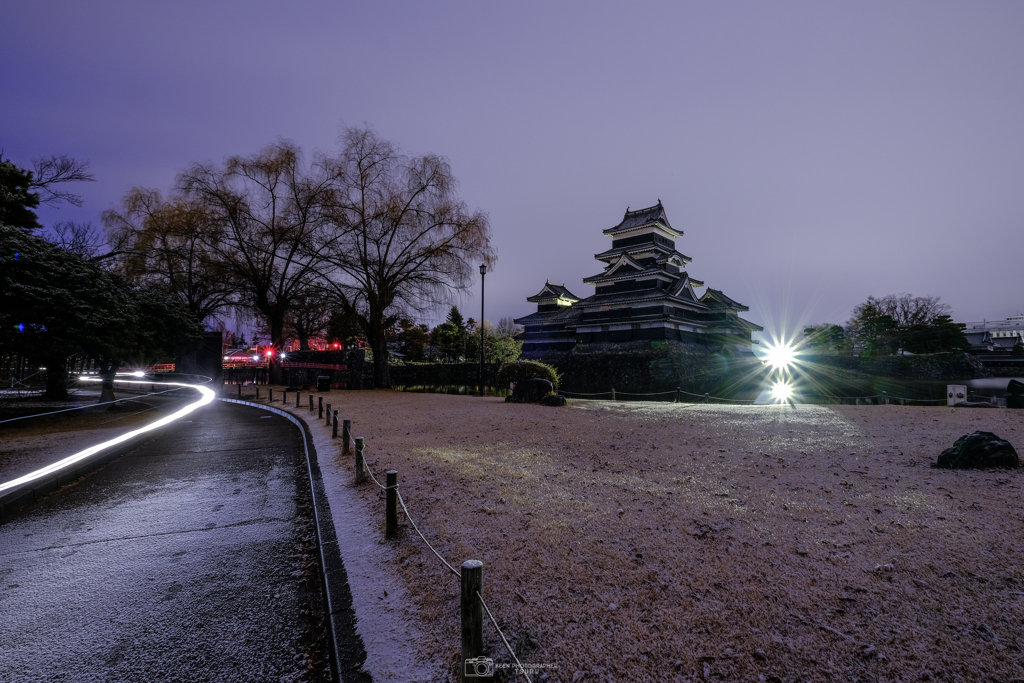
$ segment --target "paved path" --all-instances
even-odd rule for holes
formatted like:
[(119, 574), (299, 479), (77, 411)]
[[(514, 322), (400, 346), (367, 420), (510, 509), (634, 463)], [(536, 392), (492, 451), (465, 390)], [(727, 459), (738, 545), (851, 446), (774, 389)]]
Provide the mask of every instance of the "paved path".
[(301, 437), (291, 422), (257, 409), (217, 402), (168, 427), (162, 435), (73, 486), (34, 504), (0, 526), (0, 678), (5, 681), (298, 681), (306, 618), (301, 613), (311, 595), (293, 575), (300, 532), (296, 497), (308, 486)]

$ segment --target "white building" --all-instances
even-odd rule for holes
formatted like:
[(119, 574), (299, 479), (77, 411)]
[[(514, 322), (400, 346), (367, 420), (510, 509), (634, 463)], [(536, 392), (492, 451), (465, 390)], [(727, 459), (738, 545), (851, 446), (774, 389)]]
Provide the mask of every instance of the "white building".
[(993, 340), (1000, 338), (1013, 337), (1018, 337), (1024, 339), (1024, 314), (1019, 314), (1000, 321), (987, 321), (968, 323), (966, 325), (965, 333), (988, 331)]

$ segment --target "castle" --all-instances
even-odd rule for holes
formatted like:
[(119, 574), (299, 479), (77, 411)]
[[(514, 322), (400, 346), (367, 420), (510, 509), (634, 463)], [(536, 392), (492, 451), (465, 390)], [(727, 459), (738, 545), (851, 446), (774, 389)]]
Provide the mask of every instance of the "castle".
[(627, 342), (645, 340), (662, 340), (719, 344), (730, 353), (751, 354), (752, 332), (764, 329), (738, 316), (749, 308), (711, 287), (698, 297), (693, 287), (703, 287), (704, 283), (689, 276), (685, 269), (692, 259), (676, 250), (675, 242), (684, 232), (672, 228), (660, 200), (655, 206), (626, 213), (619, 224), (602, 232), (612, 239), (611, 248), (594, 256), (604, 264), (603, 272), (585, 279), (584, 283), (596, 287), (594, 295), (582, 299), (572, 294), (565, 286), (546, 283), (539, 293), (526, 299), (537, 304), (537, 311), (514, 321), (525, 329), (517, 338), (523, 342), (524, 356), (531, 357), (549, 352), (570, 351), (576, 346), (593, 342)]

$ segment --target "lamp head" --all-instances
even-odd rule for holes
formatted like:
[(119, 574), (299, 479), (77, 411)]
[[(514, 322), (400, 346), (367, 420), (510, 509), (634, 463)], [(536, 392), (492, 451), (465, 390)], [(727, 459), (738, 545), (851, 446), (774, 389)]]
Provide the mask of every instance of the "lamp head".
[(479, 271), (481, 275), (485, 275), (487, 271), (487, 265), (482, 263), (479, 268)]

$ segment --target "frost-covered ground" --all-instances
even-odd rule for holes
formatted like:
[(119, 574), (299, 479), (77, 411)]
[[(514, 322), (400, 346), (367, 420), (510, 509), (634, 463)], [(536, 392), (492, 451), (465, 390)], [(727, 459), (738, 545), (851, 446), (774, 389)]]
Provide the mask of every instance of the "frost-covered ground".
[[(534, 680), (649, 680), (660, 676), (678, 680), (1010, 680), (1024, 677), (1020, 651), (1024, 618), (1022, 471), (959, 472), (930, 469), (939, 452), (970, 430), (989, 430), (1024, 448), (1024, 416), (1016, 411), (885, 406), (715, 406), (571, 401), (567, 408), (512, 405), (497, 399), (383, 392), (332, 392), (330, 398), (366, 440), (368, 460), (378, 475), (396, 468), (404, 497), (424, 534), (453, 565), (470, 558), (484, 561), (485, 597), (523, 662), (538, 666)], [(362, 603), (360, 619), (379, 620), (390, 611), (400, 624), (418, 621), (417, 652), (454, 679), (459, 663), (458, 584), (409, 527), (393, 545), (382, 542), (384, 503), (375, 486), (351, 487), (351, 459), (334, 454), (345, 496), (357, 491), (368, 519), (356, 525), (377, 538), (379, 571), (401, 576), (408, 605)], [(510, 661), (493, 628), (484, 629), (491, 655), (500, 663)]]

